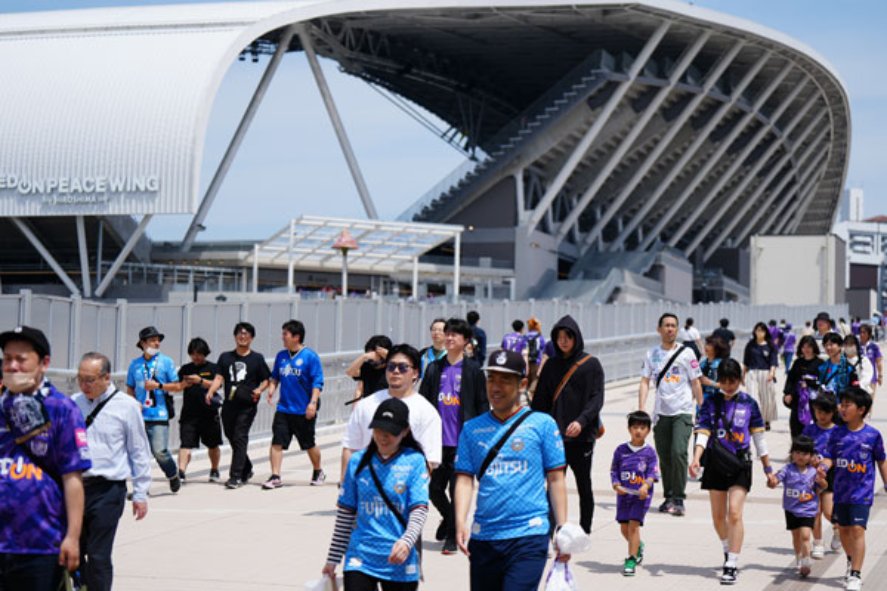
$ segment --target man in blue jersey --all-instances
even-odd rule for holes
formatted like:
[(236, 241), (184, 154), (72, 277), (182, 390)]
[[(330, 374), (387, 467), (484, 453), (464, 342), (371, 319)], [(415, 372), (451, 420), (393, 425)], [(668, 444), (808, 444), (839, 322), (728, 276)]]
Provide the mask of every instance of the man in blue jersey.
[[(526, 367), (522, 355), (511, 351), (501, 350), (492, 353), (485, 368), (487, 379), (486, 387), (491, 410), (465, 423), (459, 439), (455, 468), (456, 473), (455, 508), (458, 547), (469, 557), (471, 588), (478, 590), (532, 591), (537, 589), (545, 568), (549, 543), (549, 503), (558, 528), (567, 521), (567, 500), (564, 474), (566, 465), (563, 442), (556, 423), (551, 416), (521, 407), (519, 394), (527, 386)], [(473, 489), (473, 478), (478, 478), (477, 505), (472, 526), (467, 522)], [(568, 560), (569, 556), (560, 554), (558, 560)]]
[(315, 441), (315, 427), (320, 395), (324, 384), (323, 370), (318, 354), (304, 345), (305, 327), (301, 321), (291, 319), (282, 325), (282, 338), (285, 349), (277, 354), (271, 375), (271, 384), (267, 399), (270, 405), (279, 385), (280, 395), (272, 426), (272, 442), (270, 451), (271, 477), (262, 485), (267, 491), (283, 486), (281, 475), (283, 451), (288, 448), (293, 437), (297, 439), (301, 450), (306, 450), (313, 467), (311, 485), (321, 485), (326, 477), (321, 468), (321, 452)]
[(141, 355), (131, 361), (127, 372), (126, 383), (126, 392), (141, 404), (143, 417), (151, 451), (158, 464), (169, 481), (170, 490), (174, 493), (180, 489), (181, 483), (178, 474), (178, 469), (168, 449), (169, 421), (173, 414), (171, 393), (181, 390), (175, 364), (171, 358), (160, 352), (160, 345), (165, 336), (154, 327), (150, 326), (140, 330), (137, 346), (142, 351)]
[(50, 360), (50, 346), (42, 331), (24, 326), (0, 334), (4, 386), (0, 401), (0, 590), (56, 591), (62, 578), (62, 569), (75, 570), (79, 563), (79, 543), (84, 506), (84, 492), (82, 473), (91, 467), (86, 429), (83, 418), (75, 403), (44, 379)]

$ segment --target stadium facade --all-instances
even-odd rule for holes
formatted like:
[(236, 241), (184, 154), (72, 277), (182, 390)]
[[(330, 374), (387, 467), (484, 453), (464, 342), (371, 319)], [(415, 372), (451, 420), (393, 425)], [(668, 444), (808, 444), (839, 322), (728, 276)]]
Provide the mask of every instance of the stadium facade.
[[(747, 21), (674, 1), (564, 3), (544, 0), (349, 0), (341, 1), (199, 4), (6, 15), (0, 27), (0, 100), (5, 107), (0, 119), (0, 237), (4, 269), (47, 266), (71, 292), (111, 294), (126, 259), (154, 264), (223, 265), (248, 272), (249, 245), (202, 245), (194, 242), (231, 160), (223, 161), (209, 187), (198, 186), (209, 113), (223, 76), (237, 56), (271, 54), (266, 73), (239, 128), (244, 134), (283, 53), (303, 51), (316, 66), (316, 55), (335, 60), (342, 70), (387, 92), (409, 111), (414, 104), (446, 124), (441, 136), (465, 152), (468, 160), (402, 214), (401, 220), (462, 226), (461, 257), (467, 276), (513, 277), (512, 293), (520, 297), (569, 297), (594, 301), (653, 299), (698, 299), (743, 299), (748, 239), (755, 234), (827, 234), (832, 224), (847, 170), (851, 129), (848, 96), (836, 72), (816, 53), (791, 38)], [(194, 213), (193, 224), (181, 244), (154, 245), (143, 234), (152, 215)], [(342, 125), (336, 126), (368, 218), (374, 211)], [(445, 246), (426, 254), (427, 262), (451, 251)], [(334, 98), (325, 91), (324, 100), (336, 122)], [(233, 159), (242, 136), (235, 135), (228, 152)], [(102, 271), (102, 248), (113, 263)]]

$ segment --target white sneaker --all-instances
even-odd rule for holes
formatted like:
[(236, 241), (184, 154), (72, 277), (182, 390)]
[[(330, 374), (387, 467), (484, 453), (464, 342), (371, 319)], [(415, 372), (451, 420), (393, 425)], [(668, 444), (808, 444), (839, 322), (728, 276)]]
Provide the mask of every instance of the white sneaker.
[(840, 535), (837, 529), (833, 529), (832, 537), (829, 544), (831, 550), (836, 552), (840, 550), (842, 546)]
[(819, 560), (824, 558), (825, 549), (823, 545), (814, 543), (812, 547), (811, 556), (812, 560), (813, 559)]
[(847, 580), (844, 588), (848, 591), (861, 591), (862, 587), (862, 582), (860, 577), (856, 576), (850, 576)]
[(811, 559), (808, 557), (799, 559), (798, 568), (798, 573), (801, 578), (805, 578), (810, 575), (811, 569)]

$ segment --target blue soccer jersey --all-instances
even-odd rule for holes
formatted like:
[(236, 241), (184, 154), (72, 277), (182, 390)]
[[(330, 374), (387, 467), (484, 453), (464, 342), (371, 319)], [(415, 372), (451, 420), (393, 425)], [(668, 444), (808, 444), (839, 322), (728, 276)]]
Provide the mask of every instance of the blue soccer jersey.
[[(555, 421), (549, 414), (534, 412), (514, 432), (491, 463), (479, 484), (472, 536), (478, 540), (500, 540), (547, 534), (549, 527), (546, 472), (565, 468), (565, 458), (563, 441)], [(459, 439), (455, 467), (457, 473), (476, 476), (489, 450), (505, 433), (514, 421), (530, 409), (522, 409), (502, 423), (491, 411), (474, 418), (465, 424)]]
[[(87, 470), (91, 467), (85, 426), (83, 416), (75, 403), (48, 384), (44, 384), (38, 397), (42, 400), (43, 413), (38, 405), (25, 405), (31, 395), (14, 395), (7, 393), (0, 398), (0, 553), (53, 555), (57, 553), (67, 528), (64, 494), (60, 484), (61, 477), (68, 473)], [(32, 432), (32, 427), (47, 419), (49, 423), (46, 429), (21, 444), (16, 444), (16, 438)]]
[[(357, 474), (357, 468), (367, 450), (362, 450), (352, 454), (339, 495), (338, 506), (357, 512), (356, 523), (345, 556), (344, 571), (358, 571), (384, 580), (405, 582), (420, 580), (418, 551), (414, 547), (405, 562), (399, 565), (389, 563), (388, 558), (394, 545), (405, 532), (405, 527), (388, 508), (373, 479), (368, 466)], [(406, 448), (384, 462), (377, 454), (371, 460), (373, 468), (387, 496), (407, 522), (410, 511), (419, 506), (427, 506), (429, 499), (429, 477), (425, 457), (421, 452)]]
[(271, 376), (279, 385), (279, 401), (277, 407), (277, 411), (285, 414), (304, 415), (311, 398), (311, 393), (314, 388), (322, 390), (324, 383), (323, 369), (318, 355), (311, 348), (303, 347), (295, 354), (291, 354), (288, 350), (281, 350), (276, 356)]
[(885, 460), (885, 451), (881, 434), (878, 430), (866, 424), (859, 431), (853, 431), (844, 425), (832, 429), (828, 443), (824, 450), (823, 457), (832, 460), (835, 467), (834, 492), (834, 503), (872, 505), (874, 496), (876, 463)]
[(148, 396), (145, 386), (147, 380), (154, 380), (161, 384), (174, 383), (179, 381), (175, 364), (171, 358), (159, 352), (150, 359), (140, 356), (132, 360), (127, 371), (126, 385), (134, 390), (136, 399), (142, 406), (143, 420), (148, 421), (169, 421), (169, 416), (167, 404), (169, 394), (159, 389), (152, 391), (152, 396)]

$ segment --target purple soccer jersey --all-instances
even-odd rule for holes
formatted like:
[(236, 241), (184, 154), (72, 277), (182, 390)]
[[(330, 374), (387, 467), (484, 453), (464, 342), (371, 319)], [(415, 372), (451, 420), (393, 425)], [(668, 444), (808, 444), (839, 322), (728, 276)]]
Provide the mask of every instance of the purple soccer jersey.
[(457, 447), (462, 424), (461, 415), (461, 394), (462, 360), (453, 365), (447, 365), (441, 374), (437, 406), (441, 417), (442, 427), (442, 445), (446, 447)]
[(813, 466), (809, 466), (802, 473), (795, 464), (789, 463), (776, 474), (777, 479), (784, 485), (783, 500), (783, 509), (798, 517), (815, 517), (818, 507), (818, 499), (816, 482), (817, 471)]
[(873, 369), (872, 383), (877, 383), (878, 377), (878, 365), (877, 361), (882, 358), (882, 353), (878, 344), (872, 340), (862, 346), (862, 352), (871, 362)]
[(509, 350), (518, 353), (522, 353), (526, 345), (525, 337), (521, 333), (514, 332), (504, 335), (501, 345), (503, 349)]
[(823, 456), (825, 448), (828, 443), (830, 434), (835, 428), (834, 424), (829, 428), (826, 429), (821, 427), (815, 422), (805, 426), (801, 434), (808, 436), (813, 439), (816, 453), (821, 457)]
[(617, 522), (623, 522), (632, 520), (643, 523), (645, 516), (651, 505), (654, 489), (651, 485), (647, 499), (641, 500), (636, 493), (647, 479), (651, 479), (655, 482), (659, 482), (659, 473), (658, 458), (653, 448), (647, 444), (635, 452), (628, 443), (624, 443), (615, 449), (610, 472), (612, 485), (621, 485), (631, 493), (617, 496)]
[[(64, 498), (63, 492), (56, 480), (69, 473), (88, 470), (91, 466), (83, 415), (73, 402), (50, 385), (44, 384), (38, 396), (5, 394), (0, 399), (0, 496), (0, 553), (53, 555), (57, 553), (67, 528)], [(49, 428), (21, 445), (15, 443), (15, 438), (30, 432), (33, 421), (43, 422), (39, 405), (25, 404), (25, 396), (32, 399), (41, 398)]]
[[(764, 431), (765, 425), (757, 403), (750, 395), (745, 392), (740, 391), (731, 400), (725, 400), (720, 394), (704, 400), (698, 417), (695, 432), (717, 437), (726, 448), (735, 453), (750, 448), (752, 433)], [(722, 409), (718, 417), (718, 403)]]
[(834, 503), (872, 505), (873, 501), (877, 463), (885, 460), (885, 453), (882, 436), (878, 430), (866, 424), (859, 431), (851, 431), (846, 424), (831, 430), (828, 442), (824, 450), (823, 457), (831, 459), (835, 467)]

